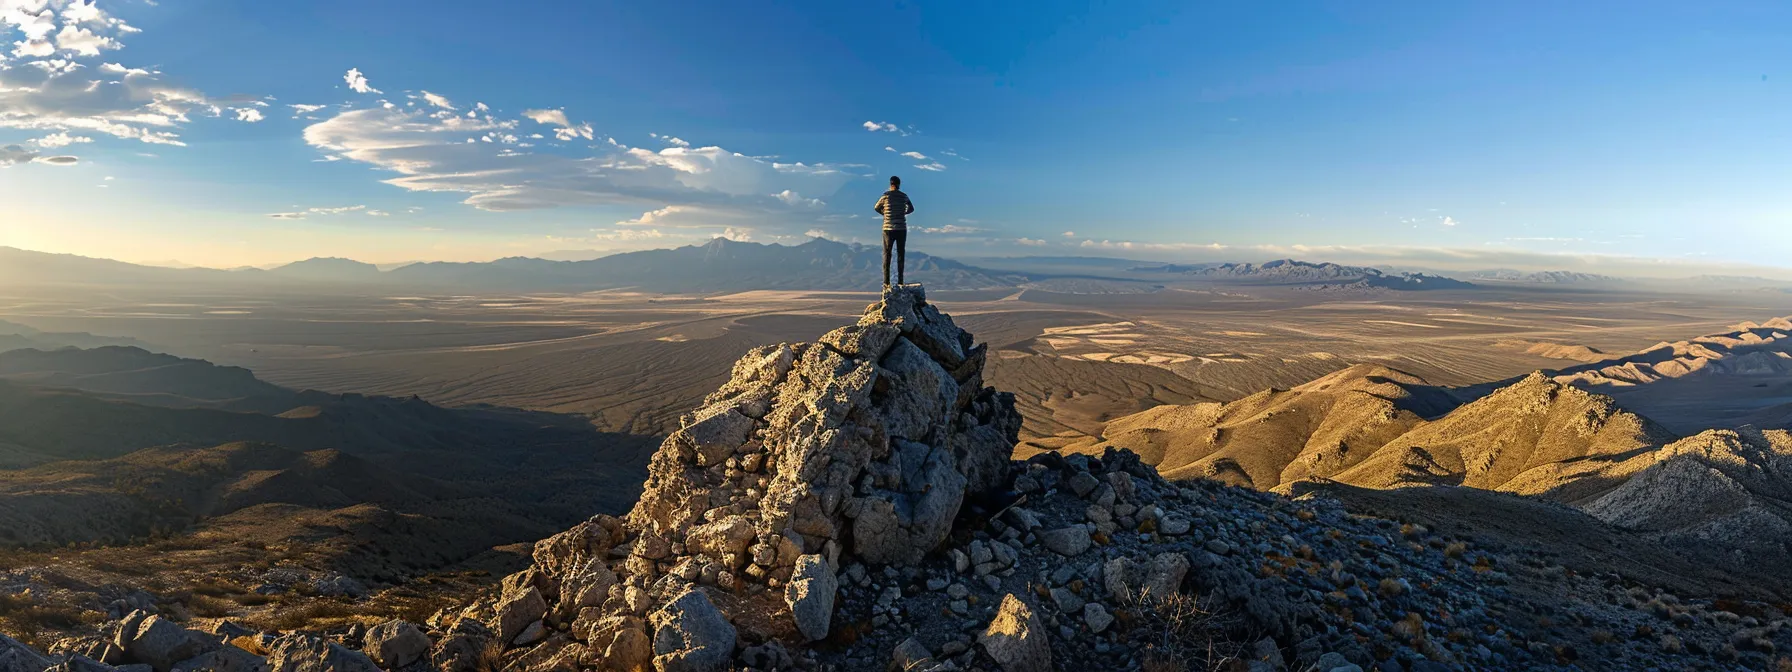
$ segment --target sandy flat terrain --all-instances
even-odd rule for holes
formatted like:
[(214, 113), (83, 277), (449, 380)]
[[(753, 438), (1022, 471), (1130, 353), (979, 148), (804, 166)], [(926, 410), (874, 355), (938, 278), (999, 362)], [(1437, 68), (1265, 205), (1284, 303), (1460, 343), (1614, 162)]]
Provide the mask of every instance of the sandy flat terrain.
[[(621, 291), (542, 295), (323, 296), (311, 293), (236, 295), (214, 291), (181, 295), (132, 296), (127, 289), (62, 296), (0, 296), (0, 317), (46, 329), (134, 337), (181, 355), (250, 368), (265, 380), (291, 387), (423, 397), (443, 405), (492, 404), (589, 415), (602, 429), (660, 434), (720, 381), (738, 354), (760, 344), (809, 339), (852, 320), (875, 295), (851, 292), (756, 291), (712, 296), (670, 296)], [(1721, 331), (1728, 324), (1792, 313), (1792, 295), (1759, 293), (1714, 297), (1668, 297), (1633, 293), (1514, 290), (1342, 293), (1277, 290), (1076, 294), (1030, 289), (935, 293), (933, 298), (996, 352), (992, 383), (1020, 394), (1030, 438), (1091, 433), (1111, 418), (1162, 403), (1235, 399), (1269, 387), (1288, 388), (1356, 363), (1375, 363), (1414, 373), (1437, 385), (1467, 385), (1571, 365), (1560, 352), (1631, 353), (1659, 342)]]

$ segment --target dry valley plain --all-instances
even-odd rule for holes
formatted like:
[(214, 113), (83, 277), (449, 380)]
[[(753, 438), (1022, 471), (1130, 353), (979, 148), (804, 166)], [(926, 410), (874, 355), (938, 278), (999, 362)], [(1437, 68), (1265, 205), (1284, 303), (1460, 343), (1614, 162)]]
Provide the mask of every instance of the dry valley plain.
[[(1375, 363), (1414, 374), (1435, 385), (1465, 387), (1632, 353), (1659, 343), (1726, 331), (1731, 324), (1792, 314), (1792, 294), (1762, 291), (1696, 295), (1535, 287), (1502, 287), (1429, 291), (1168, 286), (1143, 293), (1064, 293), (1031, 288), (930, 292), (930, 297), (991, 347), (993, 386), (1016, 393), (1027, 422), (1022, 438), (1041, 446), (1098, 433), (1107, 420), (1165, 403), (1228, 401), (1271, 387), (1288, 388), (1353, 364)], [(701, 296), (610, 291), (522, 295), (411, 295), (311, 286), (302, 291), (233, 295), (214, 288), (137, 295), (120, 288), (0, 297), (0, 317), (40, 329), (132, 337), (166, 352), (250, 369), (261, 379), (286, 387), (422, 398), (445, 407), (485, 404), (587, 416), (602, 431), (662, 435), (723, 380), (739, 354), (756, 345), (811, 339), (856, 317), (877, 295), (866, 292), (759, 291)], [(1733, 402), (1747, 408), (1785, 403), (1792, 391), (1765, 388)], [(1669, 407), (1681, 401), (1658, 394), (1626, 403)]]

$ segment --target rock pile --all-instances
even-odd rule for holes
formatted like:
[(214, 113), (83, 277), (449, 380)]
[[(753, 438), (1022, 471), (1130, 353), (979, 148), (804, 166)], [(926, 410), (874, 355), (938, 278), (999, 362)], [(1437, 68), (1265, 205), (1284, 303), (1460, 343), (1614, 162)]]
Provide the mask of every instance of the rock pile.
[[(557, 651), (537, 657), (561, 657), (611, 669), (722, 670), (734, 665), (739, 642), (779, 647), (826, 638), (833, 628), (840, 569), (846, 562), (895, 567), (914, 566), (947, 539), (967, 499), (1003, 489), (1021, 421), (1011, 397), (981, 385), (986, 350), (930, 303), (917, 284), (888, 289), (857, 324), (834, 330), (813, 343), (783, 344), (754, 349), (736, 363), (730, 380), (691, 413), (652, 458), (643, 497), (625, 518), (599, 517), (538, 544), (533, 568), (506, 580), (501, 597), (468, 613), (488, 621), (498, 642)], [(749, 654), (780, 659), (781, 654), (762, 649)]]

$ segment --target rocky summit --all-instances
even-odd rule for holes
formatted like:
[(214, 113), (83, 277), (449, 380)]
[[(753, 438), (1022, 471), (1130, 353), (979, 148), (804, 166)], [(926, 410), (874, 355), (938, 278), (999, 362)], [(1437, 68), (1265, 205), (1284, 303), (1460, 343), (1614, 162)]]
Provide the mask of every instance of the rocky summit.
[[(1792, 631), (1784, 605), (1687, 597), (1615, 572), (1578, 573), (1537, 548), (1452, 536), (1401, 519), (1354, 514), (1319, 490), (1293, 497), (1203, 479), (1171, 483), (1127, 449), (1010, 460), (1021, 422), (1012, 397), (982, 385), (986, 349), (910, 285), (891, 288), (858, 321), (811, 342), (755, 348), (733, 366), (731, 378), (681, 421), (652, 458), (643, 496), (626, 516), (598, 516), (533, 545), (532, 565), (476, 597), (415, 623), (397, 620), (321, 632), (259, 632), (225, 621), (180, 623), (146, 599), (125, 604), (97, 636), (59, 640), (43, 654), (0, 636), (0, 671), (373, 670), (507, 672), (788, 670), (1144, 670), (1326, 671), (1783, 669)], [(1611, 506), (1620, 515), (1648, 509), (1634, 499)]]

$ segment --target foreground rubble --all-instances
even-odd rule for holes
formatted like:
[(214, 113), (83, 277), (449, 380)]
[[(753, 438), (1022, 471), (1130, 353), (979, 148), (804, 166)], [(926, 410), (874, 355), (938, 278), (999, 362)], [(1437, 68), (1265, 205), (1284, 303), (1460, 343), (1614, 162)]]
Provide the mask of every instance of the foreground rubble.
[(1353, 515), (1331, 500), (1248, 491), (1209, 481), (1167, 482), (1128, 451), (1008, 460), (1020, 423), (1012, 398), (981, 385), (985, 350), (929, 303), (916, 285), (891, 289), (858, 323), (808, 343), (752, 350), (735, 365), (732, 377), (660, 447), (639, 505), (626, 517), (599, 516), (534, 546), (534, 564), (462, 609), (442, 610), (422, 623), (390, 622), (320, 633), (263, 633), (215, 622), (204, 633), (146, 611), (132, 611), (93, 637), (65, 639), (41, 655), (10, 639), (0, 640), (0, 672), (56, 670), (514, 670), (1007, 670), (1078, 669), (1177, 670), (1730, 669), (1772, 669), (1792, 639), (1785, 612), (1770, 605), (1685, 601), (1612, 576), (1576, 576), (1523, 549), (1486, 548), (1394, 521)]

